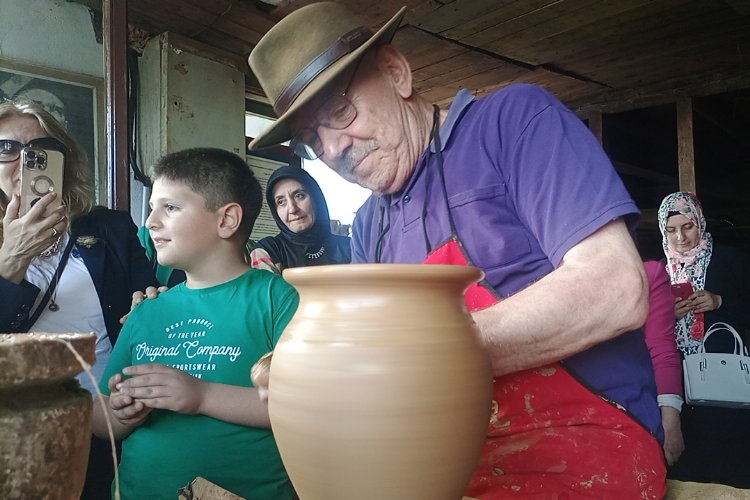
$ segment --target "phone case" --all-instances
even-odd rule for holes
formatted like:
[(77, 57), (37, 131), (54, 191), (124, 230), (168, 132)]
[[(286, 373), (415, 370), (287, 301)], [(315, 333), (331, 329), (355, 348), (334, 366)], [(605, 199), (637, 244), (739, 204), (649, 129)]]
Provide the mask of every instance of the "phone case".
[(672, 292), (674, 296), (682, 299), (686, 299), (693, 293), (693, 289), (691, 283), (687, 282), (677, 283), (671, 285)]
[(20, 195), (21, 203), (20, 212), (21, 216), (28, 212), (33, 205), (43, 196), (52, 192), (62, 194), (63, 180), (64, 154), (58, 151), (31, 147), (24, 147), (21, 153), (21, 186)]

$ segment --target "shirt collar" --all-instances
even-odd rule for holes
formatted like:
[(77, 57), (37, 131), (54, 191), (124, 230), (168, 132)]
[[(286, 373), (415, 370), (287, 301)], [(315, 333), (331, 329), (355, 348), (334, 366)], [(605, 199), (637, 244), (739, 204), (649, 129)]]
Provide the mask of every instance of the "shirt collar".
[[(444, 151), (446, 145), (449, 141), (455, 127), (463, 113), (475, 99), (472, 93), (466, 89), (461, 89), (456, 95), (448, 110), (448, 114), (443, 124), (440, 128), (441, 151)], [(430, 148), (431, 152), (436, 153), (434, 142), (430, 142)]]

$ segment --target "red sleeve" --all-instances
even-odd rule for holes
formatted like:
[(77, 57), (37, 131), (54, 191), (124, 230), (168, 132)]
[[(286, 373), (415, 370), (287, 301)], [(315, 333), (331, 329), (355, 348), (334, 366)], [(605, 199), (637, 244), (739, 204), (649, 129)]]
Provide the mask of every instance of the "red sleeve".
[(649, 301), (649, 312), (643, 328), (646, 342), (653, 363), (658, 394), (683, 394), (682, 383), (682, 371), (680, 355), (676, 345), (675, 334), (674, 299), (671, 292), (669, 277), (662, 263), (655, 261), (645, 261), (644, 265), (648, 279), (650, 296)]

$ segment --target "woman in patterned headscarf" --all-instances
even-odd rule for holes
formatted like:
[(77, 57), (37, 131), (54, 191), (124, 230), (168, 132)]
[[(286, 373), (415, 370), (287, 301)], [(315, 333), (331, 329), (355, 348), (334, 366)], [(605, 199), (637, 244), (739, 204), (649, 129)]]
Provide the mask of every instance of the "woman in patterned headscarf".
[[(686, 296), (675, 298), (676, 338), (678, 347), (683, 355), (697, 352), (703, 344), (705, 333), (711, 325), (719, 321), (731, 324), (747, 340), (746, 332), (750, 329), (750, 309), (747, 305), (750, 282), (750, 260), (736, 249), (716, 243), (706, 229), (706, 221), (700, 203), (694, 194), (686, 192), (675, 192), (664, 198), (658, 211), (658, 220), (666, 262), (666, 268), (672, 284), (689, 283), (693, 291)], [(684, 405), (682, 411), (682, 428), (686, 448), (676, 465), (669, 469), (668, 478), (701, 482), (716, 482), (750, 489), (750, 455), (745, 448), (750, 439), (750, 410)], [(709, 351), (732, 352), (735, 340), (729, 335), (711, 335)]]
[(713, 240), (710, 233), (706, 232), (706, 222), (699, 202), (695, 196), (686, 192), (677, 192), (669, 195), (663, 200), (658, 213), (659, 226), (663, 239), (662, 243), (667, 260), (667, 270), (673, 284), (682, 283), (689, 283), (695, 292), (688, 297), (678, 298), (675, 307), (675, 312), (678, 319), (676, 332), (679, 348), (686, 354), (694, 353), (700, 346), (705, 332), (704, 313), (720, 308), (723, 300), (721, 295), (705, 290), (706, 275), (713, 254)]

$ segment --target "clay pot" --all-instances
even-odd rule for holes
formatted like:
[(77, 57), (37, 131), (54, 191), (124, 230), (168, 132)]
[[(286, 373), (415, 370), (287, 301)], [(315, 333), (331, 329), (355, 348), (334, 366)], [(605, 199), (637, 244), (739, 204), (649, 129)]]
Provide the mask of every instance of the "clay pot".
[(57, 339), (67, 340), (89, 364), (95, 360), (95, 334), (51, 334), (31, 333), (26, 334), (0, 334), (0, 497), (5, 500), (18, 499), (72, 500), (79, 498), (84, 483), (91, 435), (90, 422), (92, 399), (89, 393), (80, 387), (74, 376), (83, 370), (69, 349)]
[(301, 500), (400, 500), (460, 500), (477, 462), (489, 422), (492, 381), (489, 359), (478, 343), (478, 333), (461, 297), (467, 286), (481, 277), (481, 271), (473, 267), (438, 265), (362, 264), (285, 269), (284, 276), (300, 293), (300, 304), (295, 316), (283, 333), (275, 349), (270, 371), (269, 409), (272, 426), (282, 459)]

